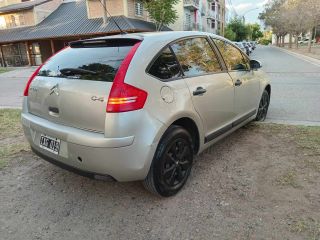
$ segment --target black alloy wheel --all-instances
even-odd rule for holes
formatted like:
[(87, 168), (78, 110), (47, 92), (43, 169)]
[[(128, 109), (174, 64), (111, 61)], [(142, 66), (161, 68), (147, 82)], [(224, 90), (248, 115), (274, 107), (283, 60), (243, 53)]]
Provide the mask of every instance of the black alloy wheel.
[(258, 112), (256, 117), (256, 121), (264, 121), (266, 118), (270, 101), (269, 93), (265, 90), (264, 91), (260, 100)]
[(184, 128), (177, 126), (171, 126), (164, 135), (159, 144), (156, 152), (148, 175), (144, 182), (144, 186), (150, 191), (164, 197), (168, 197), (176, 194), (185, 184), (190, 174), (193, 161), (193, 148), (191, 136)]

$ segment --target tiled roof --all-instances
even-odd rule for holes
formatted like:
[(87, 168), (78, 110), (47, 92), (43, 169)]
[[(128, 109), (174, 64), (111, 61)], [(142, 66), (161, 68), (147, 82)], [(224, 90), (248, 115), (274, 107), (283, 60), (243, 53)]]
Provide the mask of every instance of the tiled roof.
[(23, 2), (6, 6), (0, 8), (0, 13), (7, 13), (9, 12), (22, 10), (29, 9), (47, 2), (52, 1), (50, 0), (35, 0), (31, 1)]
[[(0, 30), (0, 43), (23, 41), (37, 39), (45, 39), (72, 36), (85, 36), (98, 34), (119, 32), (119, 30), (114, 22), (111, 18), (108, 18), (108, 24), (103, 24), (102, 18), (92, 19), (88, 19), (87, 16), (86, 3), (83, 1), (67, 2), (60, 5), (57, 10), (56, 10), (40, 23), (35, 26), (19, 28)], [(153, 23), (148, 22), (136, 19), (127, 18), (123, 16), (115, 16), (113, 18), (124, 31), (133, 32), (150, 31), (154, 31), (155, 27)], [(164, 30), (171, 30), (167, 28)]]

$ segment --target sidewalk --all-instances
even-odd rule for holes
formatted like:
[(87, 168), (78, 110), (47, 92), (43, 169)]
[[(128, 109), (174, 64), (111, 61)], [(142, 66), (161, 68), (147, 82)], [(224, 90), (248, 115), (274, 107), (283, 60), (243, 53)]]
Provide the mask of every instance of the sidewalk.
[(293, 45), (291, 49), (289, 49), (288, 46), (285, 47), (286, 49), (295, 53), (301, 54), (306, 56), (309, 57), (314, 58), (320, 60), (320, 45), (316, 44), (318, 45), (312, 46), (311, 53), (308, 52), (308, 46), (304, 45), (299, 45), (299, 47), (298, 49), (294, 46)]
[[(282, 51), (287, 53), (291, 55), (299, 58), (305, 61), (315, 65), (316, 66), (320, 67), (320, 48), (318, 49), (314, 49), (317, 51), (319, 50), (319, 55), (314, 53), (315, 51), (311, 54), (309, 54), (307, 53), (307, 49), (303, 49), (300, 47), (301, 49), (296, 49), (292, 48), (292, 49), (285, 48), (274, 46), (272, 46), (279, 49)], [(313, 57), (316, 56), (317, 56), (317, 58)]]
[(0, 108), (21, 108), (22, 104), (23, 95), (23, 91), (25, 87), (26, 83), (31, 75), (35, 71), (36, 67), (20, 67), (4, 73), (0, 73)]

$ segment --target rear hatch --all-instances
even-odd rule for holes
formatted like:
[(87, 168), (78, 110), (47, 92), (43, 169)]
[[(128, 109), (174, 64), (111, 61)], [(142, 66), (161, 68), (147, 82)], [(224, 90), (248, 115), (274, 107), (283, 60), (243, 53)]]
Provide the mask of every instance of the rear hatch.
[(115, 75), (122, 62), (134, 44), (140, 40), (134, 39), (103, 39), (97, 40), (81, 41), (71, 44), (71, 46), (58, 53), (42, 66), (36, 78), (32, 81), (29, 89), (28, 104), (29, 112), (35, 115), (53, 122), (73, 127), (96, 132), (104, 132), (105, 127), (106, 105)]

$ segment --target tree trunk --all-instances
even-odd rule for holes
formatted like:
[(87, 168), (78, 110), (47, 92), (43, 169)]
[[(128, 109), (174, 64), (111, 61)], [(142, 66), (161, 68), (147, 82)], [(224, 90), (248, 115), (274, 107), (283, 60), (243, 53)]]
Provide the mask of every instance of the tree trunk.
[(298, 40), (298, 34), (296, 34), (295, 38), (295, 42), (296, 48), (297, 50), (299, 46), (297, 45), (299, 45)]
[(281, 40), (281, 46), (284, 47), (285, 37), (286, 36), (282, 36), (282, 40), (281, 38), (282, 42)]
[(276, 46), (280, 47), (279, 46), (279, 36), (276, 36)]
[(311, 53), (311, 46), (313, 35), (313, 28), (311, 28), (309, 37), (308, 46), (308, 52)]
[(292, 46), (292, 39), (293, 41), (292, 37), (292, 33), (289, 33), (289, 47), (291, 50)]

